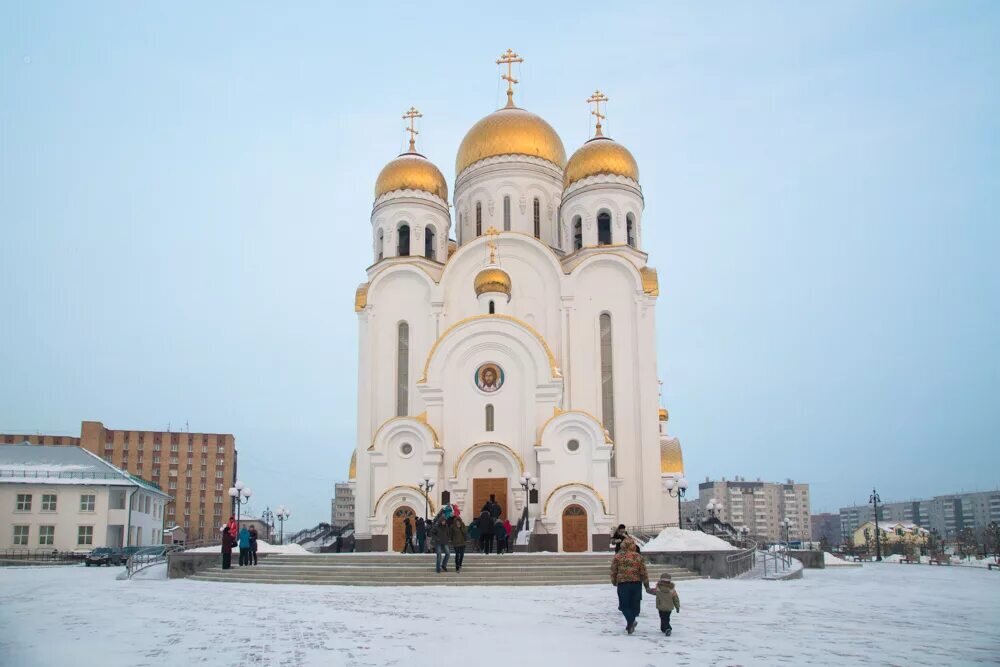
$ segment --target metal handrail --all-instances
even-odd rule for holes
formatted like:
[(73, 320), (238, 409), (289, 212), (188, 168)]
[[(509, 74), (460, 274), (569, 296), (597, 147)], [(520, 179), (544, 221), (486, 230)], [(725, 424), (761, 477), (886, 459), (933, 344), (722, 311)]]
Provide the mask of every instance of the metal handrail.
[(141, 549), (130, 556), (126, 562), (126, 569), (127, 577), (131, 578), (135, 573), (157, 564), (166, 562), (168, 554), (182, 552), (201, 547), (221, 545), (220, 541), (200, 540), (183, 544), (169, 544), (152, 546)]
[(35, 561), (75, 561), (80, 560), (85, 557), (85, 554), (69, 551), (58, 551), (54, 549), (47, 549), (9, 548), (11, 549), (0, 550), (0, 560)]
[(730, 542), (737, 546), (736, 542), (740, 542), (741, 549), (738, 553), (730, 555), (726, 557), (727, 569), (727, 574), (729, 578), (737, 577), (755, 568), (758, 550), (758, 542), (748, 538), (743, 540), (735, 540)]

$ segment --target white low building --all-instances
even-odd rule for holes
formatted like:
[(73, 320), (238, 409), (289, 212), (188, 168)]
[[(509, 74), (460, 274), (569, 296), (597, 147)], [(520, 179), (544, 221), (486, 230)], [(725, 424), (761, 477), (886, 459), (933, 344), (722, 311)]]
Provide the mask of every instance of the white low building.
[(51, 549), (61, 551), (88, 551), (96, 547), (150, 546), (162, 543), (164, 508), (170, 499), (169, 495), (150, 483), (130, 475), (82, 448), (70, 446), (6, 445), (0, 448), (0, 549)]

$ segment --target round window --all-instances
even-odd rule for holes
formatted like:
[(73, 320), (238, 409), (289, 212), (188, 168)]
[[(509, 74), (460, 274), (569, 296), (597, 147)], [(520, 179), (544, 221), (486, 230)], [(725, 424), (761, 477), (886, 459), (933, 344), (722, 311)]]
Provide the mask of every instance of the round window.
[(403, 456), (409, 456), (413, 451), (413, 446), (409, 443), (403, 443), (400, 448), (400, 451)]
[(577, 440), (574, 439), (567, 442), (567, 448), (570, 452), (574, 452), (578, 451), (580, 446)]

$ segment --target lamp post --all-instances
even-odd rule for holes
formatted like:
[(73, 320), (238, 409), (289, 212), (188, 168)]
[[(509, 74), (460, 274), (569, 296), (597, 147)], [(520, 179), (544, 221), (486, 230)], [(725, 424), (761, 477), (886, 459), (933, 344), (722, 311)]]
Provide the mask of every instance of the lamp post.
[(275, 515), (279, 522), (280, 529), (279, 538), (279, 544), (283, 544), (283, 527), (284, 521), (291, 517), (291, 512), (286, 509), (282, 504), (277, 509), (277, 511)]
[(881, 563), (882, 559), (880, 534), (879, 527), (878, 504), (882, 501), (874, 488), (873, 489), (869, 502), (874, 508), (875, 530), (876, 554), (876, 561)]
[(434, 485), (434, 481), (429, 477), (425, 477), (420, 482), (418, 486), (423, 492), (425, 496), (425, 524), (429, 519), (428, 515), (429, 507), (429, 494)]
[(261, 518), (264, 522), (267, 529), (267, 540), (270, 541), (271, 539), (271, 533), (273, 529), (274, 514), (269, 510), (269, 507), (266, 507), (265, 511), (262, 513)]
[(526, 530), (528, 526), (530, 499), (530, 490), (535, 488), (538, 480), (529, 473), (525, 473), (520, 479), (520, 483), (525, 492), (525, 499), (524, 522), (523, 526)]
[(710, 498), (706, 506), (706, 509), (711, 517), (718, 519), (721, 514), (723, 507), (722, 502), (714, 498)]
[(242, 481), (237, 480), (234, 486), (229, 489), (229, 495), (233, 498), (233, 502), (236, 504), (237, 520), (237, 525), (239, 528), (240, 514), (240, 510), (243, 505), (248, 503), (252, 494), (251, 488), (245, 486)]
[(678, 510), (678, 528), (682, 528), (681, 517), (681, 501), (685, 494), (688, 484), (687, 480), (682, 477), (678, 479), (672, 478), (667, 479), (665, 483), (669, 496), (677, 498)]
[(789, 540), (789, 529), (792, 522), (786, 517), (779, 522), (779, 528), (784, 528), (785, 538), (785, 546), (784, 553), (786, 564), (790, 565)]

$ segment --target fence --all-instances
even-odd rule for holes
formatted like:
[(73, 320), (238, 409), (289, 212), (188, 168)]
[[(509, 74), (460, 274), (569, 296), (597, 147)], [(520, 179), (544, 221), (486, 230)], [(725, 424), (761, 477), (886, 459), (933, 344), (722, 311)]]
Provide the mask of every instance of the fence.
[(37, 562), (41, 561), (48, 562), (72, 562), (82, 560), (86, 554), (70, 552), (61, 552), (51, 549), (20, 549), (14, 548), (12, 549), (0, 550), (0, 562), (6, 561), (9, 565), (12, 562)]
[(748, 539), (730, 541), (734, 546), (738, 546), (742, 549), (736, 553), (726, 557), (727, 576), (731, 578), (739, 576), (755, 568), (757, 563), (758, 545), (756, 541)]

